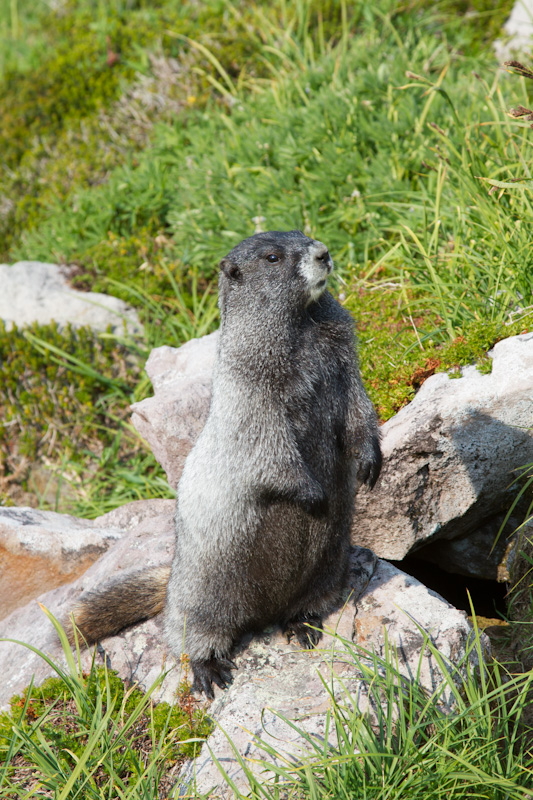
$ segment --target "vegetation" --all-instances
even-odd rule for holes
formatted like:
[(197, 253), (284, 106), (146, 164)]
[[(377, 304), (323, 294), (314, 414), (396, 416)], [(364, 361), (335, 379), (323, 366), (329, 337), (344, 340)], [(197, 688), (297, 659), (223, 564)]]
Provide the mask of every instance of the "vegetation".
[[(428, 639), (420, 657), (420, 663), (431, 654), (444, 679), (430, 697), (415, 680), (410, 680), (398, 670), (397, 654), (390, 647), (382, 659), (355, 646), (349, 640), (339, 640), (337, 646), (345, 648), (345, 658), (355, 669), (366, 689), (355, 697), (349, 687), (336, 682), (336, 698), (330, 685), (331, 706), (328, 723), (333, 745), (311, 736), (296, 723), (285, 720), (293, 737), (296, 730), (306, 743), (311, 755), (296, 763), (266, 743), (258, 741), (259, 746), (270, 758), (263, 765), (273, 777), (259, 780), (257, 766), (253, 774), (244, 758), (240, 763), (250, 782), (252, 798), (303, 798), (311, 800), (366, 798), (370, 800), (415, 800), (428, 798), (458, 800), (475, 797), (493, 800), (525, 800), (530, 797), (533, 778), (532, 727), (524, 722), (524, 713), (529, 708), (532, 674), (513, 676), (497, 664), (474, 671), (471, 664), (450, 665)], [(468, 647), (467, 657), (482, 664), (482, 643), (477, 631)], [(367, 697), (372, 712), (363, 715), (358, 709)], [(245, 797), (226, 776), (238, 799)], [(271, 759), (277, 756), (277, 764), (273, 767)], [(218, 764), (220, 771), (224, 774), (224, 764)]]
[[(356, 699), (349, 684), (340, 682), (336, 673), (323, 677), (330, 699), (327, 726), (330, 744), (310, 735), (297, 723), (281, 718), (306, 744), (309, 755), (296, 762), (284, 757), (283, 748), (256, 740), (265, 757), (264, 766), (270, 776), (258, 777), (258, 759), (252, 774), (249, 763), (236, 754), (250, 783), (251, 798), (366, 798), (437, 799), (463, 800), (474, 797), (496, 800), (529, 800), (533, 783), (533, 717), (531, 713), (532, 672), (514, 674), (498, 662), (484, 663), (485, 646), (474, 619), (474, 631), (461, 664), (448, 662), (427, 636), (420, 652), (420, 667), (430, 657), (442, 678), (431, 695), (399, 668), (398, 654), (389, 646), (381, 657), (337, 636), (335, 641), (336, 659), (344, 660), (362, 683)], [(71, 653), (61, 628), (55, 623), (65, 642), (66, 670), (41, 653), (58, 675), (37, 688), (32, 686), (12, 699), (10, 713), (0, 715), (0, 798), (52, 796), (65, 800), (119, 797), (125, 800), (174, 796), (175, 783), (184, 756), (193, 756), (213, 726), (191, 697), (186, 681), (181, 684), (177, 705), (153, 704), (149, 698), (161, 683), (162, 675), (145, 695), (135, 685), (126, 689), (111, 671), (94, 665), (85, 675)], [(225, 772), (223, 762), (216, 764), (237, 798), (245, 798)], [(360, 713), (366, 701), (373, 712)]]
[[(532, 329), (533, 250), (531, 93), (533, 74), (527, 65), (497, 66), (490, 45), (513, 3), (484, 0), (379, 0), (375, 3), (309, 0), (236, 3), (229, 0), (109, 0), (62, 0), (56, 3), (0, 0), (0, 260), (37, 259), (67, 264), (76, 287), (115, 294), (135, 306), (145, 327), (142, 340), (52, 325), (0, 331), (0, 504), (25, 503), (94, 517), (131, 499), (172, 495), (162, 471), (128, 422), (130, 404), (151, 392), (142, 368), (152, 346), (179, 344), (216, 327), (216, 264), (233, 244), (258, 229), (298, 228), (328, 243), (336, 264), (336, 294), (357, 319), (363, 377), (383, 421), (409, 401), (428, 375), (445, 370), (455, 377), (466, 363), (490, 372), (489, 350), (499, 339)], [(390, 664), (371, 664), (350, 653), (375, 691), (389, 697), (389, 716), (400, 706), (400, 726), (383, 716), (378, 735), (351, 711), (350, 697), (333, 707), (331, 721), (339, 735), (338, 750), (280, 774), (294, 797), (526, 797), (531, 784), (530, 685), (532, 612), (530, 527), (523, 527), (508, 613), (516, 620), (502, 651), (520, 659), (512, 674), (496, 662), (489, 670), (460, 679), (455, 714), (442, 716), (435, 701), (404, 687)], [(86, 677), (71, 669), (39, 692), (31, 687), (0, 723), (0, 796), (17, 797), (44, 791), (57, 797), (152, 796), (166, 789), (164, 761), (177, 759), (172, 731), (183, 725), (178, 711), (153, 706), (133, 688), (124, 691), (111, 673), (95, 669)], [(254, 786), (256, 796), (281, 796), (274, 783)]]
[(127, 688), (114, 672), (92, 663), (89, 673), (84, 673), (72, 654), (65, 635), (56, 620), (48, 613), (62, 640), (67, 664), (66, 670), (44, 654), (40, 653), (57, 674), (38, 688), (31, 685), (21, 695), (12, 697), (10, 713), (0, 713), (0, 798), (55, 797), (64, 800), (78, 798), (126, 797), (130, 800), (160, 796), (157, 792), (169, 792), (185, 759), (196, 756), (203, 739), (212, 731), (212, 724), (191, 695), (186, 668), (175, 705), (152, 703), (151, 696), (164, 679), (162, 674), (145, 694), (133, 685)]
[[(486, 351), (501, 337), (528, 329), (527, 298), (532, 291), (531, 212), (527, 180), (532, 146), (527, 123), (505, 113), (512, 106), (527, 104), (527, 74), (511, 78), (496, 67), (485, 37), (496, 34), (506, 8), (471, 2), (465, 25), (464, 3), (450, 2), (428, 7), (424, 2), (346, 5), (342, 2), (259, 3), (238, 12), (231, 3), (214, 0), (178, 6), (169, 2), (70, 0), (51, 10), (3, 0), (5, 50), (1, 85), (0, 248), (8, 261), (25, 258), (69, 263), (76, 286), (117, 294), (136, 306), (148, 328), (144, 343), (122, 342), (115, 347), (90, 332), (61, 334), (52, 328), (17, 334), (16, 349), (25, 362), (23, 396), (2, 399), (3, 440), (0, 475), (3, 502), (32, 502), (39, 481), (41, 503), (91, 516), (145, 492), (157, 496), (165, 492), (162, 472), (125, 424), (129, 404), (149, 390), (138, 378), (147, 351), (156, 343), (176, 344), (217, 324), (212, 290), (218, 259), (236, 242), (259, 227), (300, 228), (327, 242), (338, 266), (339, 292), (359, 322), (364, 379), (384, 420), (407, 402), (427, 375), (475, 361), (490, 369)], [(17, 359), (1, 361), (6, 385), (18, 383)], [(53, 420), (50, 396), (74, 398)], [(40, 374), (54, 374), (42, 384)]]

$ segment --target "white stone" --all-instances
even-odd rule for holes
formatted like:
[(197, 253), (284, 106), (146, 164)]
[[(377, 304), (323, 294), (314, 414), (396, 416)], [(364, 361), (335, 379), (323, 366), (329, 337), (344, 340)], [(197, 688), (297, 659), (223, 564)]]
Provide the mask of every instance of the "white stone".
[(501, 61), (509, 60), (514, 55), (527, 52), (531, 50), (533, 43), (533, 0), (517, 0), (514, 5), (510, 15), (503, 27), (504, 38), (494, 41), (494, 48), (498, 59)]
[(413, 400), (382, 427), (382, 445), (384, 461), (381, 477), (373, 490), (361, 489), (357, 497), (352, 539), (354, 543), (371, 548), (381, 557), (398, 560), (431, 538), (454, 539), (474, 532), (501, 510), (507, 511), (516, 492), (510, 486), (520, 466), (533, 462), (533, 332), (500, 341), (491, 352), (493, 367), (491, 374), (481, 374), (473, 367), (465, 368), (462, 378), (451, 378), (444, 372), (427, 379)]
[(19, 327), (28, 325), (35, 322), (43, 325), (55, 321), (61, 328), (70, 323), (75, 327), (88, 326), (98, 331), (105, 331), (110, 325), (113, 332), (119, 335), (125, 334), (138, 335), (142, 333), (142, 328), (135, 311), (120, 299), (101, 293), (83, 292), (72, 289), (59, 266), (54, 264), (29, 261), (22, 261), (12, 265), (0, 264), (0, 284), (2, 288), (0, 295), (0, 317), (5, 323), (8, 330), (15, 325)]
[(212, 373), (214, 364), (218, 335), (217, 331), (202, 338), (191, 340), (177, 349), (166, 346), (153, 349), (145, 367), (154, 387), (154, 396), (132, 405), (132, 424), (148, 442), (154, 455), (165, 471), (170, 486), (176, 489), (185, 460), (203, 427), (208, 414), (211, 396)]

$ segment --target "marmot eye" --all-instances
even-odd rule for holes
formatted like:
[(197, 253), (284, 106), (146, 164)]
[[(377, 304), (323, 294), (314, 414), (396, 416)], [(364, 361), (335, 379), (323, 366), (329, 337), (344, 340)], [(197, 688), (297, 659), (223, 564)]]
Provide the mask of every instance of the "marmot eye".
[(266, 258), (270, 263), (274, 263), (279, 261), (279, 257), (277, 255), (273, 254), (269, 254)]

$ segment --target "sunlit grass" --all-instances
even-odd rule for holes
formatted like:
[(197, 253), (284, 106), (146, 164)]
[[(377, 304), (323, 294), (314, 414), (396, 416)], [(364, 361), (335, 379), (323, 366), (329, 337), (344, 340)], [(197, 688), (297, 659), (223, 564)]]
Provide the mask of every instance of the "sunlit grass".
[(127, 687), (107, 666), (97, 667), (94, 661), (88, 674), (82, 671), (78, 646), (73, 654), (64, 632), (55, 618), (45, 610), (60, 638), (66, 662), (64, 666), (29, 645), (19, 644), (33, 650), (45, 660), (55, 675), (39, 687), (30, 686), (11, 701), (11, 713), (0, 713), (0, 798), (53, 797), (57, 800), (93, 800), (109, 797), (137, 800), (157, 797), (159, 791), (170, 792), (183, 761), (197, 754), (202, 741), (210, 732), (212, 726), (204, 711), (198, 709), (186, 681), (182, 683), (175, 705), (153, 703), (151, 697), (164, 680), (162, 673), (145, 693), (134, 685)]
[(469, 798), (483, 798), (487, 800), (525, 800), (530, 797), (533, 784), (533, 731), (530, 714), (532, 673), (513, 675), (497, 663), (485, 663), (484, 645), (476, 628), (468, 644), (466, 658), (459, 664), (452, 664), (443, 658), (427, 636), (420, 657), (420, 664), (430, 655), (442, 678), (432, 693), (420, 685), (416, 668), (408, 679), (399, 666), (400, 654), (388, 645), (382, 658), (346, 640), (336, 639), (337, 657), (345, 661), (363, 683), (356, 695), (337, 679), (329, 688), (330, 704), (324, 738), (309, 735), (302, 726), (283, 717), (293, 739), (296, 732), (309, 754), (297, 760), (284, 756), (282, 745), (269, 744), (259, 738), (255, 742), (264, 759), (255, 757), (253, 766), (239, 754), (235, 755), (250, 785), (251, 793), (243, 792), (229, 777), (222, 762), (218, 763), (219, 771), (238, 798), (292, 798), (300, 800), (353, 799), (380, 800), (465, 800)]

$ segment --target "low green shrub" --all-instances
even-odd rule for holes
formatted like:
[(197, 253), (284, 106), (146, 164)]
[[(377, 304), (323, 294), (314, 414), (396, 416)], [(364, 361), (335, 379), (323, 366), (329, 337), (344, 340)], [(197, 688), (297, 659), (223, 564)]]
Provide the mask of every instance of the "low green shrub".
[(5, 480), (19, 469), (22, 462), (32, 461), (44, 453), (49, 459), (69, 450), (71, 456), (80, 448), (95, 446), (101, 447), (114, 438), (115, 418), (124, 419), (126, 404), (139, 380), (140, 366), (128, 356), (128, 351), (111, 337), (98, 336), (92, 329), (67, 327), (61, 331), (54, 323), (47, 326), (32, 325), (25, 329), (14, 328), (8, 331), (0, 320), (0, 382), (2, 386), (0, 440), (0, 477)]
[[(460, 378), (460, 368), (474, 363), (481, 373), (491, 372), (492, 362), (487, 352), (501, 339), (533, 330), (533, 311), (527, 312), (514, 322), (478, 319), (467, 322), (457, 330), (455, 338), (449, 339), (437, 334), (442, 328), (442, 319), (435, 314), (430, 305), (420, 307), (420, 298), (408, 293), (392, 280), (386, 285), (369, 282), (352, 291), (346, 286), (344, 304), (355, 318), (358, 332), (360, 365), (365, 385), (382, 421), (386, 421), (415, 396), (416, 392), (427, 378), (438, 372), (448, 372), (450, 376)], [(409, 313), (412, 303), (413, 313)]]

